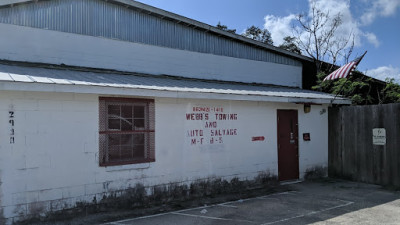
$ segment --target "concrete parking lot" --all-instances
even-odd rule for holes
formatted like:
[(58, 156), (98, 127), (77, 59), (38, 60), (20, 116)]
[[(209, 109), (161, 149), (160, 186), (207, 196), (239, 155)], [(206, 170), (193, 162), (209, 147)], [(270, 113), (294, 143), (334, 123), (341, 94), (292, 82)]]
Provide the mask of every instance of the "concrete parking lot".
[(294, 184), (290, 184), (290, 191), (252, 198), (195, 208), (187, 209), (149, 216), (128, 219), (106, 223), (105, 225), (148, 225), (163, 224), (161, 225), (214, 224), (228, 225), (239, 224), (248, 225), (255, 224), (259, 225), (280, 224), (400, 224), (400, 192), (390, 191), (383, 189), (379, 186), (352, 182), (332, 180), (317, 182), (305, 182)]

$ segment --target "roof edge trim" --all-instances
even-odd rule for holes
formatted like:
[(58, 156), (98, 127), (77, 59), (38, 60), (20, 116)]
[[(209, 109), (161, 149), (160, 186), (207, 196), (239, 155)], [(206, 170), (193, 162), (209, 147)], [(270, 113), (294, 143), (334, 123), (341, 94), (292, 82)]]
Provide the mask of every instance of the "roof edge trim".
[(4, 0), (0, 2), (0, 6), (5, 6), (9, 5), (18, 4), (26, 2), (30, 2), (32, 1), (33, 3), (33, 0)]
[(225, 80), (198, 78), (194, 78), (182, 76), (173, 75), (169, 74), (157, 74), (159, 75), (119, 70), (99, 68), (81, 66), (77, 66), (62, 64), (55, 64), (34, 62), (18, 61), (0, 59), (0, 65), (18, 66), (27, 67), (42, 68), (49, 69), (64, 70), (84, 72), (103, 73), (107, 73), (121, 75), (131, 75), (143, 77), (149, 77), (161, 79), (164, 78), (168, 78), (177, 80), (196, 81), (208, 82), (224, 84), (233, 84), (248, 85), (264, 87), (282, 87), (296, 89), (303, 89), (298, 87), (290, 86), (279, 85), (266, 83), (249, 82), (245, 82)]
[[(69, 93), (90, 94), (94, 94), (104, 96), (133, 96), (142, 97), (165, 98), (190, 99), (224, 100), (243, 101), (275, 102), (286, 103), (294, 103), (299, 102), (315, 104), (332, 104), (331, 100), (332, 99), (312, 98), (296, 97), (274, 96), (245, 95), (235, 94), (218, 93), (206, 92), (202, 93), (191, 91), (182, 91), (160, 90), (141, 88), (126, 88), (94, 86), (63, 84), (37, 83), (15, 82), (4, 82), (0, 84), (0, 91), (13, 91), (36, 92), (42, 92)], [(336, 104), (350, 105), (352, 101), (345, 99), (338, 98), (332, 103)]]

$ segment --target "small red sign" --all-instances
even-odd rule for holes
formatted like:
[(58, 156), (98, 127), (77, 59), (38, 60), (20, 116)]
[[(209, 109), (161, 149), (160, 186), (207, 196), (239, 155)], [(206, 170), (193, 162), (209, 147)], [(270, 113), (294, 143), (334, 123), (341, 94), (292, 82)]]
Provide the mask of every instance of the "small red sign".
[(303, 140), (306, 141), (310, 141), (311, 140), (310, 135), (310, 133), (303, 133)]
[(265, 139), (265, 137), (263, 136), (259, 136), (257, 137), (252, 137), (252, 141), (264, 141)]

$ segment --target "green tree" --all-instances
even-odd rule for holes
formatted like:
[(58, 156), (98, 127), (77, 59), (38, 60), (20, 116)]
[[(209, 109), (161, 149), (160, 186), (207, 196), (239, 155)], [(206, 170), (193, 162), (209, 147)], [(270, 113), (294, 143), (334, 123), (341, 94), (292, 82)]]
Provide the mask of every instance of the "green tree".
[(236, 33), (236, 29), (227, 29), (229, 28), (225, 25), (222, 25), (219, 21), (218, 24), (217, 23), (216, 28), (221, 29), (219, 30), (227, 31), (227, 32), (235, 34)]
[(316, 64), (317, 74), (317, 85), (313, 86), (312, 89), (342, 96), (351, 99), (353, 104), (359, 105), (370, 104), (379, 104), (400, 102), (400, 85), (395, 83), (393, 79), (386, 80), (386, 84), (375, 80), (366, 76), (359, 72), (356, 72), (344, 79), (322, 82), (323, 79), (335, 69), (337, 62), (347, 63), (354, 49), (355, 41), (355, 36), (353, 32), (349, 32), (347, 36), (338, 31), (342, 27), (344, 18), (340, 13), (336, 14), (330, 14), (318, 0), (309, 0), (310, 4), (310, 12), (306, 14), (301, 14), (296, 17), (296, 24), (293, 24), (293, 28), (294, 39), (288, 38), (285, 42), (282, 47), (289, 47), (284, 44), (292, 42), (306, 55), (312, 58)]
[(280, 48), (293, 52), (297, 54), (301, 54), (301, 50), (300, 49), (295, 42), (296, 38), (295, 37), (287, 36), (284, 39), (284, 43), (278, 46)]
[(379, 94), (379, 104), (396, 103), (400, 103), (400, 85), (396, 83), (395, 83), (393, 78), (391, 79), (387, 78), (386, 81), (386, 86)]
[(372, 104), (376, 103), (376, 99), (374, 99), (371, 93), (371, 88), (372, 78), (366, 76), (362, 76), (358, 77), (349, 76), (345, 79), (341, 79), (322, 81), (328, 75), (322, 71), (317, 74), (317, 85), (313, 86), (312, 89), (325, 92), (330, 93), (334, 95), (340, 95), (340, 97), (345, 97), (351, 99), (353, 105), (363, 105)]
[(311, 88), (314, 90), (321, 91), (342, 97), (348, 98), (352, 100), (352, 104), (356, 105), (377, 104), (400, 103), (400, 84), (396, 83), (394, 79), (386, 79), (385, 83), (379, 82), (378, 81), (366, 76), (359, 72), (355, 74), (344, 79), (331, 80), (323, 81), (327, 74), (323, 72), (319, 72), (317, 75), (317, 84)]
[(247, 28), (245, 32), (242, 35), (248, 38), (258, 41), (268, 44), (273, 45), (273, 41), (271, 35), (271, 33), (266, 29), (262, 29), (253, 25), (253, 26)]

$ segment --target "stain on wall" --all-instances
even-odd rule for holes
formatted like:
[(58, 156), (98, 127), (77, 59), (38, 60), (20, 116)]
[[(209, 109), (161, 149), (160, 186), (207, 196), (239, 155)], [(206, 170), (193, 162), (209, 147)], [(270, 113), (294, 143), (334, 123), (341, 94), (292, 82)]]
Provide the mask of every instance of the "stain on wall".
[(3, 195), (2, 192), (2, 183), (1, 170), (0, 172), (0, 225), (5, 224), (4, 209), (3, 211), (2, 200)]

